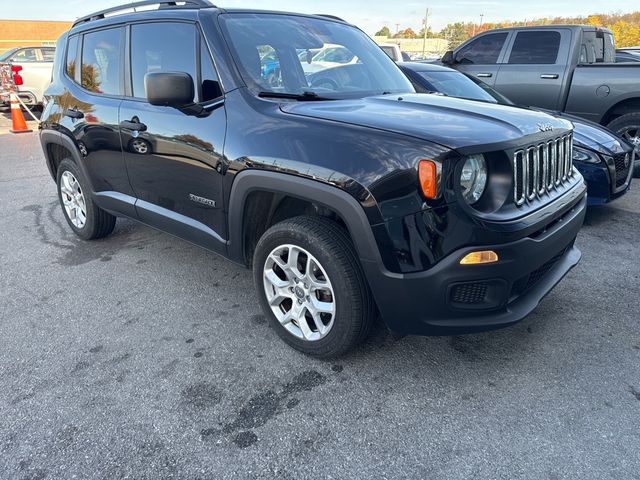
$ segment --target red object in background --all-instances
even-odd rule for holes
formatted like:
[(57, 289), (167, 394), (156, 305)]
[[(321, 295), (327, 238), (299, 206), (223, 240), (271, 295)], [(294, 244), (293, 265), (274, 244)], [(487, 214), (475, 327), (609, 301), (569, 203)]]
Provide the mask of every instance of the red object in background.
[(17, 86), (23, 85), (23, 79), (19, 72), (22, 71), (23, 67), (19, 65), (11, 65), (11, 70), (13, 78), (13, 83)]

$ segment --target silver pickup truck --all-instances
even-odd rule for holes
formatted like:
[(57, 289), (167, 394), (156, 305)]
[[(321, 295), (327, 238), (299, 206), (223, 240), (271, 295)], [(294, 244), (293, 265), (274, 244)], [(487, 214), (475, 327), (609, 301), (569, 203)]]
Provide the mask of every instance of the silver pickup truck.
[[(51, 81), (52, 70), (55, 51), (55, 47), (35, 46), (33, 47), (18, 47), (0, 54), (0, 75), (3, 79), (0, 94), (0, 103), (9, 104), (9, 92), (7, 82), (10, 82), (12, 87), (24, 104), (32, 107), (42, 105), (44, 91)], [(21, 67), (19, 71), (12, 71), (11, 66)]]
[(568, 113), (605, 125), (634, 145), (640, 155), (640, 63), (615, 63), (615, 47), (612, 32), (605, 28), (575, 25), (556, 25), (509, 28), (487, 31), (469, 40), (456, 49), (445, 54), (441, 62), (456, 69), (476, 76), (518, 104), (540, 107), (555, 111)]

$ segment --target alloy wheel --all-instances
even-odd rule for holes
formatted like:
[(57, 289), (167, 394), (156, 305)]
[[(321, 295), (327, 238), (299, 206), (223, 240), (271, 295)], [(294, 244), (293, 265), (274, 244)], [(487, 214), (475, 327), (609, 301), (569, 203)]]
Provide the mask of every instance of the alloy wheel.
[(80, 185), (75, 176), (70, 171), (66, 171), (61, 174), (60, 188), (63, 205), (67, 216), (74, 226), (79, 229), (83, 228), (86, 222), (86, 205), (85, 198)]
[(295, 337), (309, 341), (317, 341), (325, 337), (330, 331), (334, 322), (336, 311), (336, 302), (333, 287), (325, 269), (311, 253), (299, 246), (287, 244), (279, 246), (268, 255), (263, 270), (263, 284), (268, 303), (273, 313), (282, 326)]

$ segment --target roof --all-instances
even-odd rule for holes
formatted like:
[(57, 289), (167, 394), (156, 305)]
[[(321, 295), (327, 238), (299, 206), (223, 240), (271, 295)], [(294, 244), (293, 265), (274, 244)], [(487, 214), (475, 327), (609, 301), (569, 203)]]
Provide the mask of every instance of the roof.
[(591, 25), (573, 24), (551, 24), (547, 25), (532, 25), (526, 26), (508, 27), (500, 28), (489, 30), (487, 32), (510, 31), (527, 30), (536, 29), (541, 30), (548, 29), (552, 30), (560, 28), (564, 28), (573, 30), (590, 31), (598, 31), (598, 30), (610, 33), (612, 33), (610, 29), (603, 27), (595, 26)]
[(410, 70), (417, 72), (457, 72), (453, 69), (436, 63), (410, 62), (400, 62), (397, 64), (401, 67), (404, 67)]

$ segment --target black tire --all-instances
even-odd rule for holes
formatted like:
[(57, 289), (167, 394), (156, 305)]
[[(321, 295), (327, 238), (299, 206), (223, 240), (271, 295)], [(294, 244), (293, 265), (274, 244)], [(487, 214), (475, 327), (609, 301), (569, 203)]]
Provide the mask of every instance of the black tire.
[[(640, 112), (636, 113), (631, 113), (620, 116), (608, 124), (607, 127), (618, 135), (628, 140), (630, 139), (624, 135), (631, 130), (632, 131), (636, 131), (635, 136), (640, 135)], [(636, 159), (634, 170), (634, 176), (636, 177), (640, 176), (640, 144), (637, 144), (635, 149)]]
[[(321, 358), (330, 358), (343, 355), (365, 339), (369, 333), (375, 317), (376, 309), (363, 272), (354, 247), (346, 231), (335, 222), (321, 217), (301, 216), (286, 220), (271, 227), (260, 239), (256, 248), (253, 263), (254, 278), (263, 311), (280, 337), (294, 348), (306, 354)], [(331, 281), (335, 293), (336, 311), (333, 326), (326, 336), (316, 341), (309, 341), (296, 337), (281, 325), (269, 306), (263, 283), (263, 269), (269, 255), (276, 247), (288, 244), (295, 245), (303, 248), (313, 255), (322, 265)]]
[[(89, 188), (87, 187), (88, 183), (80, 170), (74, 162), (68, 159), (63, 159), (57, 169), (57, 184), (58, 196), (63, 213), (67, 222), (77, 236), (85, 240), (91, 240), (105, 237), (111, 233), (114, 229), (116, 221), (116, 217), (98, 207), (93, 200)], [(61, 188), (61, 182), (62, 176), (66, 171), (70, 172), (77, 180), (80, 186), (81, 192), (84, 196), (86, 209), (86, 220), (81, 229), (75, 226), (67, 214), (64, 206)]]

